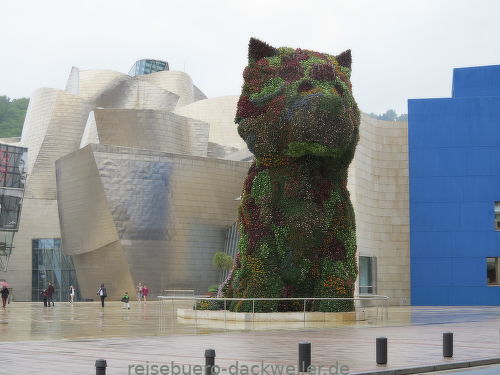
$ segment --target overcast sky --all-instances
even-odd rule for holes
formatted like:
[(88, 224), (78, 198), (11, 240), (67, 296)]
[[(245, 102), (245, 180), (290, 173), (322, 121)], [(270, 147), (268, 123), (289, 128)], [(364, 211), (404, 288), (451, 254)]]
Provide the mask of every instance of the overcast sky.
[(500, 0), (329, 0), (325, 1), (217, 0), (183, 1), (157, 0), (63, 0), (1, 0), (0, 5), (0, 94), (13, 98), (28, 96), (38, 87), (51, 87), (63, 89), (72, 66), (82, 69), (110, 69), (126, 73), (136, 60), (147, 57), (168, 60), (171, 70), (186, 71), (192, 78), (194, 83), (209, 97), (240, 94), (242, 80), (241, 74), (246, 64), (248, 39), (254, 36), (274, 46), (298, 47), (334, 54), (350, 48), (353, 56), (352, 87), (360, 108), (366, 112), (382, 113), (391, 108), (400, 113), (407, 113), (407, 98), (448, 97), (451, 89), (452, 68), (457, 67), (500, 64)]

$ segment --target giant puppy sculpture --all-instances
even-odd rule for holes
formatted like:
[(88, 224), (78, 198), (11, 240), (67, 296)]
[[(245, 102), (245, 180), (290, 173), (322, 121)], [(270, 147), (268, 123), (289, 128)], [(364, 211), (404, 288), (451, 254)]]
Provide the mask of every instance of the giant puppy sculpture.
[[(357, 273), (355, 219), (347, 188), (347, 171), (354, 154), (359, 137), (360, 114), (352, 93), (350, 80), (351, 66), (350, 49), (336, 56), (300, 49), (276, 48), (252, 38), (249, 45), (249, 62), (243, 73), (244, 83), (237, 110), (238, 131), (255, 157), (244, 184), (239, 214), (241, 238), (235, 264), (228, 278), (221, 287), (219, 295), (238, 298), (261, 297), (352, 297)], [(307, 304), (307, 310), (322, 311), (346, 311), (354, 309), (352, 300), (338, 301), (315, 301)], [(255, 303), (255, 311), (282, 311), (303, 309), (303, 302), (264, 301)], [(252, 311), (250, 302), (233, 301), (230, 307), (232, 311)]]

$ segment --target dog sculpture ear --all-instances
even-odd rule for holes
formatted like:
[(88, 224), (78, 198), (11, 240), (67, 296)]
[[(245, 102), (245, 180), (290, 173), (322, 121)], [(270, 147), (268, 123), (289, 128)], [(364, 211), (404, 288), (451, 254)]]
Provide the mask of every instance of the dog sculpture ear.
[(351, 50), (349, 49), (336, 56), (336, 59), (340, 66), (342, 66), (351, 69), (352, 60), (351, 55)]
[(249, 61), (256, 61), (262, 58), (267, 57), (271, 57), (277, 55), (278, 53), (277, 49), (271, 46), (264, 42), (252, 37), (249, 42), (248, 57)]

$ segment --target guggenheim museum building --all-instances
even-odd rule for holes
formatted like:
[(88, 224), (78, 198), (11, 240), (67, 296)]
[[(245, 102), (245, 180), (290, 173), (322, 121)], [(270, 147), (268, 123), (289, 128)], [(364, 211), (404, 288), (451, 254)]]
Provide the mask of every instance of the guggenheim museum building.
[[(104, 283), (112, 299), (141, 282), (149, 286), (153, 296), (165, 289), (194, 289), (197, 294), (205, 294), (208, 286), (217, 282), (217, 271), (212, 264), (212, 255), (220, 250), (234, 256), (238, 234), (236, 221), (242, 184), (253, 158), (233, 124), (239, 95), (207, 98), (186, 73), (170, 70), (167, 61), (145, 59), (136, 62), (127, 74), (106, 70), (82, 70), (72, 67), (65, 89), (41, 88), (33, 92), (20, 139), (0, 139), (3, 147), (12, 147), (24, 166), (18, 176), (24, 194), (18, 201), (15, 235), (7, 245), (0, 277), (11, 283), (15, 301), (37, 301), (49, 280), (55, 284), (57, 299), (66, 301), (69, 285), (76, 286), (79, 300), (94, 300), (99, 284)], [(477, 75), (485, 74), (483, 69), (455, 70), (453, 98), (409, 101), (409, 122), (386, 122), (362, 114), (359, 145), (349, 171), (348, 184), (356, 216), (359, 274), (357, 293), (389, 295), (392, 304), (475, 304), (484, 302), (470, 289), (475, 301), (451, 298), (460, 287), (497, 292), (500, 245), (500, 225), (494, 226), (496, 209), (500, 220), (500, 168), (492, 164), (493, 154), (500, 155), (500, 104), (500, 84), (490, 91), (477, 88)], [(488, 186), (491, 196), (480, 206), (466, 199), (466, 192), (479, 197), (481, 188), (492, 182), (499, 188)], [(476, 170), (463, 159), (468, 149), (477, 162), (488, 159), (488, 164)], [(493, 76), (500, 82), (500, 68), (492, 67), (482, 85), (491, 85)], [(473, 171), (488, 176), (475, 185), (464, 176)], [(469, 267), (472, 271), (457, 277), (457, 273)], [(492, 132), (481, 136), (481, 127)], [(473, 244), (483, 244), (479, 253)], [(425, 292), (434, 287), (435, 293)]]

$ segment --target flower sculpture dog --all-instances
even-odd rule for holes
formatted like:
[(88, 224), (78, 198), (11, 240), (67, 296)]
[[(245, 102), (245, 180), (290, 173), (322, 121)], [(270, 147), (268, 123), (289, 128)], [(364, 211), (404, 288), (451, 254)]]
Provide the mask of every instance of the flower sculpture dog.
[[(237, 257), (232, 271), (220, 290), (224, 297), (244, 298), (335, 297), (347, 299), (312, 301), (306, 305), (308, 311), (344, 311), (353, 309), (352, 296), (357, 275), (355, 219), (347, 188), (347, 174), (359, 137), (360, 114), (352, 93), (350, 80), (351, 66), (350, 49), (336, 56), (301, 49), (275, 48), (252, 37), (249, 44), (249, 62), (243, 73), (244, 83), (237, 110), (238, 131), (255, 157), (244, 184), (239, 215), (241, 237)], [(254, 306), (255, 311), (291, 311), (303, 308), (303, 301), (257, 301)], [(234, 311), (252, 311), (252, 304), (247, 301), (232, 301), (230, 308)]]

